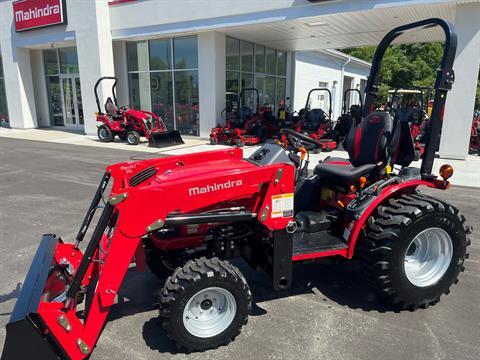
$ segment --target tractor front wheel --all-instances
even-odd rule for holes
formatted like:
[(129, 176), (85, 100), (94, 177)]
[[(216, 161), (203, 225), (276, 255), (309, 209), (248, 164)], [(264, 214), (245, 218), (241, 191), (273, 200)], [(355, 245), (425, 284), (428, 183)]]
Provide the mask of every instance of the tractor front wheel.
[(463, 262), (468, 257), (467, 248), (471, 241), (466, 237), (472, 230), (465, 225), (465, 219), (455, 207), (443, 201), (419, 193), (415, 193), (388, 200), (387, 204), (380, 206), (374, 215), (368, 219), (365, 242), (362, 247), (362, 258), (369, 279), (391, 303), (403, 309), (415, 310), (419, 307), (425, 308), (438, 302), (442, 294), (449, 294), (451, 285), (458, 283), (458, 274), (464, 270)]
[(137, 131), (133, 130), (127, 133), (127, 140), (128, 144), (133, 145), (138, 145), (140, 142), (140, 135)]
[(111, 130), (110, 129), (107, 125), (102, 125), (98, 127), (97, 131), (97, 135), (100, 141), (103, 142), (112, 142), (114, 139), (114, 137)]
[(182, 268), (178, 268), (167, 280), (161, 294), (160, 301), (160, 316), (167, 334), (180, 348), (184, 348), (190, 351), (202, 351), (224, 345), (230, 342), (240, 333), (241, 329), (247, 322), (249, 312), (251, 308), (251, 294), (247, 282), (239, 270), (228, 262), (214, 258), (208, 259), (204, 257), (188, 261)]

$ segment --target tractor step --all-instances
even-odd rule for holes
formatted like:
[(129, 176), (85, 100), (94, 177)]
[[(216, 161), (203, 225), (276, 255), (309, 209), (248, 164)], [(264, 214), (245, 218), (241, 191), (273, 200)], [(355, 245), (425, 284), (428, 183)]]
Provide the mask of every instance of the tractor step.
[(340, 238), (332, 234), (328, 231), (320, 231), (318, 232), (309, 233), (307, 232), (298, 232), (293, 235), (293, 256), (307, 254), (322, 252), (332, 250), (340, 250), (347, 249), (348, 245)]

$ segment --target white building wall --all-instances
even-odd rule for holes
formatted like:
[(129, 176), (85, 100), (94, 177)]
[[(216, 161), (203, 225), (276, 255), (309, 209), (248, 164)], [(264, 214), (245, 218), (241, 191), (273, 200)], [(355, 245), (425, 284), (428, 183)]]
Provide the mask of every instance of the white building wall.
[(30, 54), (32, 69), (32, 74), (34, 93), (36, 111), (37, 119), (37, 123), (39, 127), (50, 127), (50, 119), (47, 88), (44, 66), (44, 62), (42, 50), (30, 50)]
[[(328, 87), (332, 93), (332, 116), (335, 120), (341, 113), (343, 90), (342, 67), (346, 61), (322, 53), (312, 52), (297, 52), (295, 55), (295, 85), (293, 107), (294, 110), (298, 111), (304, 107), (307, 99), (308, 93), (311, 89), (319, 87), (320, 82), (328, 83)], [(351, 63), (345, 66), (344, 76), (349, 76), (354, 78), (354, 85), (359, 85), (361, 79), (366, 79), (369, 72), (369, 67), (357, 65)]]

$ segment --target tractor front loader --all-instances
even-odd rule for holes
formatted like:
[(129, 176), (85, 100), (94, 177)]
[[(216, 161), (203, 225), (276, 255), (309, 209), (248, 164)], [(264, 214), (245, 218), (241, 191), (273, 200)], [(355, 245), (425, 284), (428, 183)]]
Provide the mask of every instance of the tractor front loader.
[[(327, 258), (351, 260), (357, 254), (370, 281), (384, 298), (400, 310), (425, 308), (438, 302), (458, 280), (468, 254), (470, 228), (458, 209), (444, 201), (422, 194), (420, 187), (447, 191), (454, 168), (444, 164), (437, 175), (431, 173), (439, 138), (445, 101), (454, 81), (453, 64), (456, 48), (456, 38), (451, 25), (441, 19), (429, 19), (397, 28), (388, 33), (377, 49), (366, 89), (366, 98), (361, 121), (351, 129), (344, 143), (349, 159), (329, 158), (316, 164), (312, 175), (308, 170), (310, 152), (323, 148), (323, 144), (310, 136), (287, 128), (280, 131), (289, 143), (286, 147), (266, 143), (246, 159), (238, 148), (116, 164), (107, 168), (74, 242), (69, 244), (53, 234), (44, 235), (8, 324), (2, 360), (42, 358), (80, 360), (91, 356), (126, 273), (133, 259), (140, 271), (145, 263), (164, 283), (159, 300), (159, 315), (166, 333), (182, 350), (201, 351), (227, 344), (235, 338), (247, 322), (252, 300), (247, 280), (229, 260), (241, 257), (254, 268), (269, 274), (274, 290), (287, 290), (292, 282), (292, 265)], [(444, 53), (435, 82), (435, 100), (421, 168), (410, 167), (415, 154), (410, 128), (388, 112), (370, 111), (378, 93), (380, 68), (386, 49), (399, 36), (408, 31), (434, 26), (442, 28), (446, 37)], [(102, 210), (85, 251), (79, 248), (97, 211)]]

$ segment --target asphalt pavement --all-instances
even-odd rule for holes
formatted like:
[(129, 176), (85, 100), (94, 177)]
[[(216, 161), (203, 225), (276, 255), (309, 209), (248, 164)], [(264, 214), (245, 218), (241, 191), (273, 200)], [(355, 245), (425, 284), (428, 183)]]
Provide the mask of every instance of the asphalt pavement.
[[(480, 189), (454, 187), (446, 192), (435, 191), (435, 195), (456, 205), (474, 227), (470, 256), (458, 285), (454, 286), (450, 295), (442, 297), (440, 304), (425, 310), (397, 312), (387, 305), (371, 290), (362, 276), (358, 262), (350, 262), (335, 264), (311, 264), (295, 267), (293, 285), (288, 292), (274, 292), (266, 274), (252, 272), (242, 261), (236, 263), (246, 275), (253, 293), (255, 304), (248, 323), (233, 343), (215, 350), (190, 354), (177, 353), (175, 346), (167, 339), (157, 318), (158, 312), (154, 306), (156, 295), (163, 284), (149, 273), (138, 273), (133, 269), (129, 270), (121, 290), (118, 303), (112, 307), (108, 322), (91, 359), (96, 360), (109, 360), (115, 357), (127, 360), (148, 359), (227, 359), (231, 360), (262, 359), (380, 359), (384, 360), (423, 359), (480, 360), (480, 249), (479, 216)], [(105, 168), (111, 163), (128, 160), (133, 156), (147, 157), (153, 155), (131, 151), (1, 138), (0, 143), (0, 346), (4, 341), (5, 327), (42, 234), (54, 232), (69, 242), (73, 239)]]

